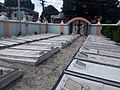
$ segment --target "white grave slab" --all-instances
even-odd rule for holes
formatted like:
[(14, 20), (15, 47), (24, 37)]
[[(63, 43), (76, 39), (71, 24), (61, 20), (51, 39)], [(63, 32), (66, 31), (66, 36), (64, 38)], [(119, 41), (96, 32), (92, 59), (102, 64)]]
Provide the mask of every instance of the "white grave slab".
[(108, 38), (106, 38), (102, 36), (90, 35), (89, 35), (85, 42), (87, 43), (88, 42), (97, 43), (110, 44), (117, 44), (113, 41), (112, 41)]
[(54, 45), (54, 44), (47, 42), (37, 41), (35, 42), (29, 43), (29, 45), (33, 45), (40, 46), (53, 47)]
[(0, 44), (0, 49), (1, 49), (7, 46), (7, 45)]
[(26, 41), (33, 41), (34, 39), (23, 37), (18, 37), (17, 39), (23, 40)]
[(120, 53), (108, 51), (96, 49), (92, 49), (87, 47), (82, 46), (79, 51), (79, 52), (83, 52), (87, 53), (92, 54), (103, 56), (111, 57), (115, 58), (113, 57), (118, 58), (120, 59)]
[(43, 40), (40, 42), (44, 42), (48, 43), (46, 42), (51, 43), (55, 46), (53, 47), (56, 47), (63, 48), (67, 46), (69, 45), (67, 44), (71, 44), (63, 41), (54, 40), (56, 41), (50, 40)]
[(61, 77), (60, 81), (56, 83), (56, 87), (52, 90), (120, 90), (120, 88), (113, 86), (108, 85), (95, 81), (90, 80), (83, 78), (79, 78), (81, 77), (71, 75), (64, 73)]
[(89, 44), (85, 44), (87, 45), (82, 45), (84, 46), (92, 49), (96, 49), (108, 51), (120, 53), (120, 48), (118, 47), (107, 46), (101, 45)]
[(0, 40), (0, 44), (7, 45), (15, 45), (20, 43), (8, 41)]
[(114, 58), (110, 57), (103, 56), (91, 54), (83, 52), (78, 52), (75, 57), (76, 58), (86, 61), (90, 62), (101, 63), (102, 64), (115, 66), (120, 67), (120, 59), (118, 58), (116, 58), (112, 57)]
[(41, 45), (42, 46), (38, 45), (40, 46), (36, 45), (27, 44), (29, 45), (25, 44), (27, 45), (21, 45), (12, 47), (10, 48), (21, 50), (28, 50), (39, 51), (46, 50), (51, 51), (49, 50), (55, 49), (53, 45), (49, 46), (45, 46), (45, 45), (43, 46)]
[(70, 64), (67, 69), (66, 72), (73, 73), (75, 74), (73, 75), (81, 75), (86, 77), (90, 79), (94, 78), (92, 79), (96, 80), (95, 79), (104, 83), (106, 83), (110, 85), (114, 85), (120, 87), (120, 76), (119, 78), (120, 74), (120, 69), (118, 68), (107, 66), (93, 63), (81, 61), (77, 59), (74, 59)]
[(23, 40), (10, 38), (7, 38), (3, 40), (8, 41), (19, 43), (25, 43), (25, 41)]
[(56, 49), (48, 50), (44, 50), (38, 51), (32, 50), (34, 51), (30, 50), (24, 50), (20, 49), (22, 50), (16, 49), (6, 49), (0, 50), (0, 60), (12, 62), (15, 62), (25, 64), (32, 65), (36, 65), (42, 62), (50, 57), (59, 51), (59, 48), (54, 48)]
[(102, 43), (94, 42), (84, 42), (83, 45), (94, 45), (92, 44), (97, 45), (99, 45), (111, 47), (117, 47), (115, 48), (119, 47), (120, 47), (120, 46), (113, 44), (107, 44), (106, 42)]

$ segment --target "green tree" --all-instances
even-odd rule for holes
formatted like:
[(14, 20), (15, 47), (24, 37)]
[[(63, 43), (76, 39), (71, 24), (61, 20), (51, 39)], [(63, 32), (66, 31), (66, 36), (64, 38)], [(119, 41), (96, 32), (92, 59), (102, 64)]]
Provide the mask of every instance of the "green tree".
[[(12, 7), (18, 7), (18, 0), (5, 0), (4, 4), (5, 6), (6, 7), (7, 7), (6, 11), (8, 15), (9, 18), (11, 18), (11, 14), (13, 11)], [(20, 0), (20, 4), (22, 4), (19, 6), (26, 8), (30, 10), (34, 10), (34, 4), (32, 4), (31, 0)]]
[[(34, 4), (32, 4), (31, 0), (20, 0), (21, 6), (22, 7), (28, 8), (29, 9), (34, 10)], [(11, 7), (17, 7), (18, 5), (18, 0), (5, 0), (4, 4), (6, 5), (4, 6)]]
[(117, 23), (118, 19), (120, 19), (120, 15), (119, 17), (120, 12), (119, 1), (117, 0), (63, 0), (63, 11), (66, 18), (70, 19), (76, 17), (83, 17), (89, 20), (91, 20), (95, 18), (95, 16), (100, 17), (98, 16), (102, 16), (103, 20), (101, 21), (105, 23), (110, 20), (114, 23)]
[(120, 26), (113, 34), (113, 40), (116, 42), (120, 42)]
[(44, 18), (45, 16), (48, 21), (49, 23), (51, 19), (51, 15), (58, 15), (59, 13), (59, 12), (54, 6), (50, 5), (46, 7), (45, 8), (41, 15), (41, 19), (43, 19), (43, 16)]
[(1, 12), (5, 11), (5, 7), (4, 7), (3, 3), (0, 3), (0, 12)]

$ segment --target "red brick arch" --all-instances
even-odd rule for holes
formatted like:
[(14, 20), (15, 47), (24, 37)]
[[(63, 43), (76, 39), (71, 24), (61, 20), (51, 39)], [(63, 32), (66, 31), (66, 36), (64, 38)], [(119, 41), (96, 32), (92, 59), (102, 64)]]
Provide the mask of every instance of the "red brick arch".
[(66, 24), (68, 24), (68, 25), (77, 20), (83, 21), (89, 24), (90, 25), (92, 24), (86, 19), (81, 17), (77, 17), (75, 18), (74, 18), (68, 21)]

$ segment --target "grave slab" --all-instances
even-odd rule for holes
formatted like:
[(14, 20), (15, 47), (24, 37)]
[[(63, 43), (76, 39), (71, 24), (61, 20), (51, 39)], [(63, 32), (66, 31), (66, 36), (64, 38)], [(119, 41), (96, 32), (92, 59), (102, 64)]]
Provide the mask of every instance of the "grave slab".
[(11, 38), (7, 38), (3, 40), (8, 41), (19, 43), (25, 43), (25, 41), (23, 40)]
[(55, 46), (54, 47), (64, 48), (70, 44), (71, 43), (64, 42), (64, 41), (52, 40), (44, 40), (40, 41), (43, 42), (48, 43), (46, 42), (51, 43)]
[(102, 56), (88, 53), (82, 52), (78, 52), (75, 56), (75, 58), (88, 62), (100, 63), (101, 64), (107, 65), (110, 66), (108, 65), (118, 67), (120, 68), (120, 59), (118, 58), (116, 58), (112, 57), (114, 58), (110, 57)]
[(6, 45), (0, 44), (0, 49), (2, 49), (8, 46)]
[(0, 44), (12, 46), (12, 45), (16, 45), (20, 43), (8, 41), (0, 40)]
[(89, 62), (82, 61), (77, 59), (73, 59), (73, 60), (65, 71), (66, 72), (70, 74), (81, 76), (83, 76), (85, 78), (95, 80), (106, 84), (115, 86), (120, 88), (120, 77), (119, 79), (120, 73), (120, 69), (118, 68), (107, 66), (93, 63)]
[(108, 51), (96, 49), (91, 49), (87, 47), (82, 46), (79, 51), (79, 52), (83, 52), (91, 54), (103, 56), (115, 58), (119, 58), (120, 60), (120, 53)]
[(59, 48), (54, 48), (56, 49), (48, 50), (35, 51), (29, 50), (24, 50), (12, 49), (8, 49), (0, 50), (0, 60), (12, 62), (25, 64), (32, 65), (36, 65), (42, 62), (50, 57), (59, 51)]
[(47, 42), (37, 41), (35, 42), (29, 43), (28, 45), (38, 46), (42, 46), (45, 47), (43, 46), (50, 47), (54, 47), (54, 44)]
[(45, 46), (41, 45), (35, 45), (27, 44), (29, 45), (26, 44), (24, 45), (22, 45), (11, 47), (12, 49), (23, 50), (31, 50), (36, 51), (49, 50), (55, 49), (53, 45), (50, 46), (44, 45)]
[(102, 45), (90, 44), (86, 44), (82, 46), (84, 46), (92, 49), (96, 49), (108, 51), (120, 53), (120, 46), (118, 47), (106, 46), (108, 45), (104, 46), (106, 45)]
[(117, 44), (113, 41), (112, 41), (108, 38), (106, 38), (102, 36), (89, 35), (85, 42), (100, 43), (103, 44), (101, 43), (106, 44), (114, 44), (112, 45)]
[(22, 74), (21, 70), (8, 68), (6, 67), (0, 67), (0, 89), (4, 88), (5, 87), (9, 84), (13, 82), (13, 81), (17, 79), (21, 76), (22, 76)]
[(74, 75), (69, 74), (67, 73), (63, 73), (60, 77), (56, 84), (55, 85), (52, 90), (119, 90), (120, 88), (118, 87), (113, 86), (105, 84), (104, 83), (92, 80), (91, 80), (84, 78)]

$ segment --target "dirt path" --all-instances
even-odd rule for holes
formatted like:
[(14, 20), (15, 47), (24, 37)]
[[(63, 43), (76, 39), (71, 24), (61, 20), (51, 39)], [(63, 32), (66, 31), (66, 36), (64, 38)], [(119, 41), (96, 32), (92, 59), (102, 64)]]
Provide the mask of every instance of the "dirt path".
[(73, 56), (80, 46), (82, 46), (82, 44), (86, 37), (83, 36), (79, 38), (79, 39), (74, 42), (69, 46), (63, 49), (58, 53), (52, 57), (48, 60), (42, 63), (42, 64), (35, 67), (26, 65), (23, 65), (15, 63), (12, 64), (7, 62), (0, 61), (0, 65), (14, 68), (18, 68), (22, 70), (24, 72), (24, 76), (20, 79), (10, 85), (6, 88), (3, 90), (51, 90), (54, 85), (61, 74), (62, 72), (66, 67), (69, 63)]

